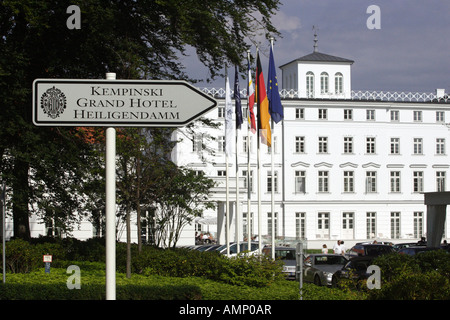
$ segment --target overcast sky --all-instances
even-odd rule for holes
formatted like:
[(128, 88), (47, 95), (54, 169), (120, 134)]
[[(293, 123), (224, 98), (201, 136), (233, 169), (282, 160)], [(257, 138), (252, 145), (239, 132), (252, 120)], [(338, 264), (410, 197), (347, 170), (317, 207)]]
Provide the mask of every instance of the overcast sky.
[[(282, 5), (273, 22), (283, 36), (274, 41), (274, 54), (277, 67), (295, 59), (313, 52), (314, 36), (313, 25), (318, 26), (318, 51), (355, 61), (352, 67), (352, 90), (361, 90), (423, 92), (434, 92), (438, 88), (443, 88), (450, 93), (450, 1), (445, 0), (282, 0)], [(194, 63), (186, 70), (190, 76), (206, 79), (208, 74)], [(224, 79), (218, 79), (211, 84), (201, 82), (195, 85), (201, 87), (224, 87)], [(374, 11), (367, 12), (370, 5), (376, 5), (380, 10), (379, 20), (373, 20), (377, 17)], [(266, 78), (268, 59), (268, 55), (261, 58)], [(261, 44), (261, 53), (268, 53), (269, 43), (265, 41)], [(369, 19), (369, 25), (379, 24), (379, 29), (370, 29), (366, 26)], [(281, 70), (277, 68), (277, 76), (281, 83)], [(240, 84), (241, 88), (246, 88), (246, 81), (242, 80)], [(257, 48), (252, 48), (252, 53), (254, 56)], [(230, 70), (232, 78), (234, 77), (234, 70)]]

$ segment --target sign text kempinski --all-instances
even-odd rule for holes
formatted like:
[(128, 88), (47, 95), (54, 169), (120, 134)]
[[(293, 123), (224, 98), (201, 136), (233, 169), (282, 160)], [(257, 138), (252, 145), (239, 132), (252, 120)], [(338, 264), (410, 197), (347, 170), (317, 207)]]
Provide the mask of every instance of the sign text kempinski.
[(36, 79), (33, 83), (33, 123), (38, 126), (151, 126), (156, 127), (183, 126), (194, 120), (213, 108), (218, 104), (215, 100), (184, 81), (108, 80), (41, 79)]

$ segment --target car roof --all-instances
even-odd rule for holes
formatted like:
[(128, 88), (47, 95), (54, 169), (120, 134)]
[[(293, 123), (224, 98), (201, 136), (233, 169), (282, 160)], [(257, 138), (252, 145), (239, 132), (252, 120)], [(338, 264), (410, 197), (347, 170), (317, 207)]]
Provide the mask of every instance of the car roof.
[(311, 257), (318, 256), (340, 256), (345, 257), (341, 254), (333, 254), (335, 253), (331, 254), (317, 253), (313, 254), (308, 254), (308, 256), (313, 256)]
[(355, 256), (357, 257), (353, 257), (348, 260), (350, 261), (354, 261), (373, 260), (378, 257), (374, 256)]
[(379, 246), (388, 247), (392, 247), (391, 245), (385, 244), (380, 244), (376, 243), (378, 244), (357, 244), (353, 247), (361, 246), (363, 247), (372, 246)]

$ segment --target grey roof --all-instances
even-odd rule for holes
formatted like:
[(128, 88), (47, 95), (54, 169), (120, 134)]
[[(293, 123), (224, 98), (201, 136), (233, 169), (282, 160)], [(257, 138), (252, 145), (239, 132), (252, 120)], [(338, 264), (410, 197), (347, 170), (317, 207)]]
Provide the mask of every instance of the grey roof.
[(351, 64), (355, 61), (348, 59), (339, 57), (326, 54), (318, 52), (313, 52), (313, 53), (303, 56), (281, 66), (279, 67), (282, 67), (289, 64), (293, 62), (301, 61), (316, 62), (336, 62), (349, 63)]

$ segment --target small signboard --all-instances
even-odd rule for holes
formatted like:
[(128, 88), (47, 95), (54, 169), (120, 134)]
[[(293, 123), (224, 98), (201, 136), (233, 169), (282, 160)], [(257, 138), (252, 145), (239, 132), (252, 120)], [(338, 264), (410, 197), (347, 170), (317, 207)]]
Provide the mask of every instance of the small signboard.
[(46, 263), (51, 263), (52, 261), (52, 255), (43, 255), (43, 262)]
[(49, 79), (36, 79), (33, 83), (33, 107), (32, 111), (33, 123), (37, 126), (83, 126), (132, 127), (177, 127), (184, 126), (215, 107), (217, 103), (213, 98), (205, 94), (185, 81), (127, 80), (111, 80)]

